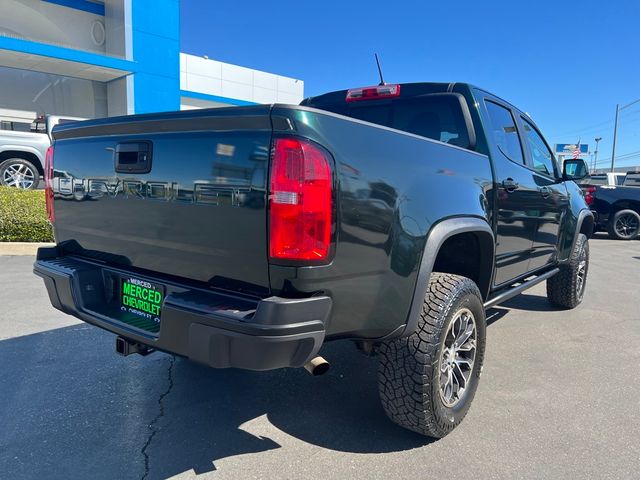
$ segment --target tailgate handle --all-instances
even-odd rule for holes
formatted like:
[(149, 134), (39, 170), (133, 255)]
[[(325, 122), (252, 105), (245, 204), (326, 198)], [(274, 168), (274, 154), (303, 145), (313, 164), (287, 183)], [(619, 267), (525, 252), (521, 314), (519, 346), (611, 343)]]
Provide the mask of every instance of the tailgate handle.
[(508, 192), (512, 192), (519, 188), (519, 183), (511, 178), (508, 178), (502, 181), (502, 187)]
[(115, 171), (118, 173), (149, 173), (152, 165), (152, 143), (149, 141), (133, 141), (118, 143), (115, 149)]

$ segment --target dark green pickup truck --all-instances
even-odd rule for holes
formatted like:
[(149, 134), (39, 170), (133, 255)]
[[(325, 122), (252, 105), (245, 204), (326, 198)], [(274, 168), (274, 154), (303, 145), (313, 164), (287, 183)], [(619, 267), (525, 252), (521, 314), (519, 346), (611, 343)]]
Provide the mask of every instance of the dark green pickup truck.
[(215, 368), (271, 369), (303, 366), (316, 375), (329, 367), (318, 354), (325, 341), (351, 338), (363, 351), (379, 356), (379, 391), (385, 411), (394, 422), (425, 435), (441, 438), (459, 424), (470, 406), (480, 377), (486, 338), (485, 310), (546, 279), (549, 301), (562, 308), (575, 308), (583, 298), (588, 267), (588, 242), (594, 220), (574, 180), (588, 174), (583, 161), (566, 161), (562, 172), (532, 118), (503, 100), (466, 83), (417, 83), (368, 87), (335, 92), (305, 100), (300, 106), (269, 105), (118, 117), (57, 126), (46, 164), (46, 198), (58, 245), (39, 250), (34, 271), (43, 278), (54, 307), (116, 334), (116, 350), (123, 355), (159, 350), (187, 357)]

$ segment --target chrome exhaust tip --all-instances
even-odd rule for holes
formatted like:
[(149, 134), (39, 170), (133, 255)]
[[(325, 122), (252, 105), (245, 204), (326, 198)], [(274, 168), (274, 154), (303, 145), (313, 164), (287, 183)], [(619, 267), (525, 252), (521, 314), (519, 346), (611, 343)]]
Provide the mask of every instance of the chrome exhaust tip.
[(316, 356), (316, 357), (312, 359), (303, 366), (312, 376), (319, 376), (325, 374), (329, 370), (330, 366), (329, 362), (327, 362), (324, 358), (320, 356)]

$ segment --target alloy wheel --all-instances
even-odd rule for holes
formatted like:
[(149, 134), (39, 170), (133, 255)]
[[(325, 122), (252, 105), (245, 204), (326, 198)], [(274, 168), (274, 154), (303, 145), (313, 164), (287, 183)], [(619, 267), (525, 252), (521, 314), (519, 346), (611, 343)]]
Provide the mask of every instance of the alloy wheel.
[(640, 225), (636, 216), (629, 214), (620, 215), (616, 220), (615, 225), (616, 233), (620, 236), (624, 238), (632, 238), (636, 236), (640, 227)]
[(583, 247), (580, 252), (578, 263), (577, 273), (576, 280), (576, 290), (577, 298), (581, 300), (583, 296), (585, 287), (587, 271), (587, 258), (586, 249)]
[(469, 309), (464, 308), (457, 312), (447, 331), (440, 359), (440, 396), (443, 403), (450, 408), (455, 406), (461, 399), (468, 386), (473, 370), (476, 353), (477, 330), (474, 315)]
[(32, 187), (36, 179), (36, 175), (29, 166), (19, 163), (17, 163), (8, 165), (3, 174), (3, 185), (24, 189), (28, 189)]

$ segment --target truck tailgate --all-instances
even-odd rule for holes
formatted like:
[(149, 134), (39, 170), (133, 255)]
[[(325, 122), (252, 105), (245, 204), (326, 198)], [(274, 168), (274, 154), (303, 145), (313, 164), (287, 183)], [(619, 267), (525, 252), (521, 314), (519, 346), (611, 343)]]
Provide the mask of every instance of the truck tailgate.
[(105, 119), (59, 127), (55, 130), (54, 177), (53, 181), (56, 241), (79, 253), (113, 263), (171, 275), (261, 295), (268, 293), (267, 229), (266, 192), (271, 134), (270, 106), (169, 113)]

